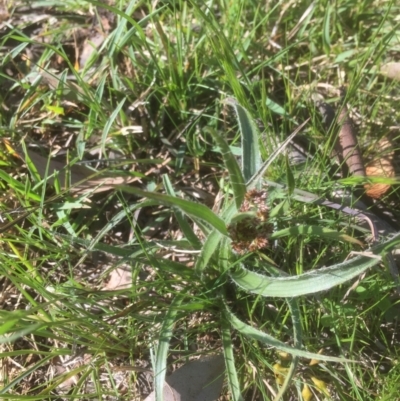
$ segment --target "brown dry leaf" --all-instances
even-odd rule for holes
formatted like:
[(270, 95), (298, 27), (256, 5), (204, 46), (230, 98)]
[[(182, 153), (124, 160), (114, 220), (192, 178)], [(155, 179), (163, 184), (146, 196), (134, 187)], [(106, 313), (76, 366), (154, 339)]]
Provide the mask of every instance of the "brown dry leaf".
[(98, 50), (108, 36), (114, 24), (115, 19), (115, 15), (108, 10), (101, 7), (97, 7), (96, 20), (95, 26), (90, 30), (89, 35), (86, 39), (80, 54), (79, 59), (79, 68), (84, 69), (87, 63)]
[(83, 69), (88, 61), (92, 56), (94, 52), (97, 52), (97, 50), (105, 40), (105, 36), (101, 33), (98, 32), (86, 40), (81, 53), (79, 60), (79, 65), (80, 69)]
[[(75, 374), (71, 375), (69, 375), (67, 369), (62, 363), (59, 359), (53, 367), (54, 371), (54, 375), (58, 380), (58, 384), (57, 388), (62, 391), (66, 391), (70, 390), (74, 385), (75, 387), (79, 379), (79, 376)], [(59, 379), (62, 377), (64, 379)]]
[[(66, 98), (70, 98), (75, 101), (79, 94), (80, 95), (84, 95), (85, 93), (83, 89), (80, 86), (69, 80), (65, 81), (65, 87), (63, 93)], [(53, 90), (58, 88), (61, 80), (58, 75), (54, 73), (50, 73), (44, 70), (41, 70), (40, 75), (42, 78), (42, 83), (47, 85)]]
[[(395, 176), (395, 170), (393, 165), (392, 160), (394, 156), (394, 152), (393, 150), (390, 152), (385, 154), (385, 156), (377, 159), (368, 164), (366, 168), (366, 175), (369, 177), (382, 177), (391, 178)], [(375, 199), (379, 199), (381, 197), (390, 189), (391, 185), (386, 183), (376, 183), (372, 184), (367, 184), (364, 186), (367, 195)], [(382, 152), (388, 149), (393, 149), (393, 148), (393, 144), (386, 138), (382, 138), (378, 143), (379, 148)]]
[(132, 272), (122, 268), (116, 268), (111, 272), (109, 280), (105, 286), (104, 285), (104, 290), (108, 290), (110, 291), (115, 290), (119, 290), (129, 288), (132, 286)]
[[(366, 167), (366, 173), (368, 177), (384, 177), (391, 178), (395, 176), (395, 173), (393, 165), (390, 161), (384, 159), (380, 159), (373, 162)], [(379, 199), (390, 189), (391, 185), (386, 183), (375, 183), (373, 184), (366, 184), (365, 187), (367, 195), (375, 199)]]
[(390, 62), (388, 63), (383, 65), (380, 70), (383, 75), (387, 77), (395, 80), (400, 81), (400, 63), (398, 62)]
[(51, 367), (53, 372), (51, 373), (54, 377), (54, 382), (57, 386), (58, 391), (65, 393), (71, 390), (71, 388), (76, 386), (80, 378), (80, 372), (84, 369), (84, 365), (86, 365), (90, 363), (92, 359), (92, 355), (88, 354), (81, 355), (77, 355), (76, 358), (69, 359), (66, 365), (63, 360), (60, 356), (56, 356), (52, 361)]
[(3, 22), (9, 19), (10, 16), (7, 9), (6, 1), (4, 0), (0, 0), (0, 22)]

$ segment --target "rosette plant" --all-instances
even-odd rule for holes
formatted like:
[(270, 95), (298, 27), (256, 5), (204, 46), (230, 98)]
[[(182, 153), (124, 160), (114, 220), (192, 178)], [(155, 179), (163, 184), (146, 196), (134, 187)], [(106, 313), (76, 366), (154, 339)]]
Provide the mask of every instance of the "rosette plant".
[[(319, 267), (317, 263), (296, 274), (289, 266), (281, 266), (273, 260), (274, 249), (285, 239), (303, 236), (311, 236), (322, 241), (333, 241), (337, 243), (360, 244), (360, 240), (340, 231), (318, 225), (301, 224), (288, 216), (278, 225), (277, 218), (289, 200), (300, 202), (312, 202), (303, 191), (295, 189), (293, 176), (287, 163), (287, 185), (265, 180), (268, 169), (302, 127), (298, 129), (282, 143), (266, 161), (262, 162), (259, 147), (260, 133), (249, 112), (233, 99), (227, 99), (227, 103), (233, 108), (237, 117), (241, 138), (241, 166), (229, 143), (215, 131), (210, 132), (218, 148), (229, 176), (229, 187), (223, 197), (224, 201), (217, 213), (203, 204), (177, 197), (168, 177), (163, 177), (164, 191), (150, 192), (131, 187), (121, 186), (121, 190), (143, 198), (142, 206), (164, 205), (173, 211), (184, 238), (179, 243), (180, 248), (185, 247), (194, 254), (191, 265), (163, 257), (142, 245), (145, 252), (136, 255), (136, 261), (154, 267), (160, 275), (167, 272), (176, 277), (178, 289), (174, 295), (160, 329), (154, 355), (155, 379), (155, 391), (157, 400), (163, 399), (163, 389), (170, 346), (178, 323), (194, 313), (203, 313), (219, 322), (219, 333), (224, 356), (227, 380), (232, 400), (242, 400), (244, 386), (240, 369), (247, 369), (237, 361), (245, 359), (243, 341), (290, 355), (290, 365), (286, 369), (275, 399), (280, 399), (289, 386), (297, 380), (299, 395), (304, 387), (295, 375), (300, 358), (336, 363), (348, 363), (349, 359), (342, 349), (333, 356), (305, 349), (302, 339), (302, 318), (297, 299), (332, 289), (358, 276), (381, 261), (380, 255), (387, 253), (400, 242), (400, 234), (369, 249), (369, 255), (361, 254), (346, 261), (328, 266)], [(285, 341), (268, 333), (269, 322), (262, 319), (269, 313), (257, 313), (273, 299), (279, 299), (286, 312), (282, 325), (285, 335)], [(270, 191), (274, 192), (274, 203), (270, 195)]]

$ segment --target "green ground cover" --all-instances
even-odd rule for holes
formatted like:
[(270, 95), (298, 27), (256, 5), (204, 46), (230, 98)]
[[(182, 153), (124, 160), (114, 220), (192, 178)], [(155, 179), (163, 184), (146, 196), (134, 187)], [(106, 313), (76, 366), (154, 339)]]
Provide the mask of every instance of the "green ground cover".
[[(155, 388), (160, 399), (164, 378), (186, 362), (205, 355), (224, 355), (222, 400), (397, 400), (400, 386), (398, 315), (400, 311), (395, 269), (400, 223), (397, 158), (399, 150), (399, 74), (396, 70), (400, 47), (399, 6), (396, 1), (264, 1), (224, 0), (206, 1), (28, 1), (8, 0), (0, 8), (0, 177), (1, 193), (0, 310), (0, 397), (10, 400), (141, 400)], [(313, 99), (317, 94), (339, 111), (341, 103), (338, 88), (346, 87), (345, 102), (355, 123), (365, 165), (388, 163), (393, 170), (386, 178), (344, 177), (332, 153), (339, 126), (326, 127)], [(368, 212), (389, 224), (391, 229), (381, 230), (372, 244), (369, 222), (320, 203), (328, 199), (355, 212), (358, 199), (365, 201), (364, 185), (382, 184), (387, 191), (377, 199), (367, 199)], [(295, 162), (293, 142), (306, 153), (299, 163)], [(345, 200), (334, 196), (345, 190)]]

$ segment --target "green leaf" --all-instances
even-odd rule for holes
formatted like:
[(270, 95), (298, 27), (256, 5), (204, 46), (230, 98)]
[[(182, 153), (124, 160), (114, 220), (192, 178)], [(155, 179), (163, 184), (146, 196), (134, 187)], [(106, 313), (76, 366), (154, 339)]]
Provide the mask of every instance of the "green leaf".
[[(192, 245), (196, 249), (201, 249), (202, 245), (201, 242), (194, 232), (192, 228), (186, 220), (182, 212), (179, 208), (174, 208), (174, 213), (180, 227), (186, 238)], [(170, 181), (168, 176), (165, 173), (162, 177), (165, 189), (168, 195), (175, 197), (175, 192)]]
[(259, 294), (266, 297), (294, 297), (311, 294), (327, 290), (343, 283), (359, 275), (369, 268), (374, 266), (381, 262), (378, 258), (370, 257), (360, 256), (348, 261), (333, 266), (311, 271), (297, 276), (281, 277), (270, 277), (250, 271), (243, 267), (238, 268), (231, 276), (233, 280), (238, 286), (251, 293)]
[(291, 168), (288, 155), (286, 154), (285, 160), (286, 162), (286, 173), (288, 189), (288, 195), (290, 196), (292, 195), (295, 188), (295, 182), (292, 170), (291, 169)]
[(269, 98), (267, 98), (266, 101), (266, 105), (269, 109), (275, 113), (283, 116), (287, 116), (287, 114), (283, 107), (282, 107), (277, 103), (273, 101)]
[(261, 342), (266, 345), (271, 346), (285, 352), (287, 352), (295, 356), (326, 361), (343, 362), (349, 361), (344, 358), (335, 357), (327, 356), (302, 350), (297, 348), (292, 347), (269, 335), (245, 323), (240, 320), (226, 307), (224, 315), (231, 325), (243, 335)]
[(2, 338), (4, 334), (5, 334), (10, 331), (12, 327), (14, 327), (19, 320), (17, 319), (10, 319), (1, 324), (0, 329), (0, 338)]
[(281, 212), (284, 208), (288, 201), (288, 199), (286, 198), (271, 209), (269, 214), (269, 218), (272, 219), (277, 216), (281, 214)]
[(163, 401), (163, 391), (164, 385), (167, 366), (167, 359), (170, 341), (172, 336), (173, 331), (173, 327), (175, 323), (178, 310), (179, 306), (183, 301), (183, 297), (177, 296), (173, 301), (163, 322), (160, 332), (160, 336), (158, 345), (157, 350), (154, 377), (155, 387), (156, 401)]
[[(285, 140), (270, 156), (261, 166), (256, 172), (250, 179), (247, 183), (247, 190), (255, 188), (263, 177), (265, 173), (268, 168), (276, 158), (286, 147), (297, 134), (306, 124), (309, 120), (308, 118), (287, 138)], [(267, 182), (266, 180), (263, 181)]]
[(222, 324), (222, 336), (223, 348), (225, 360), (228, 383), (231, 395), (233, 401), (244, 401), (242, 394), (241, 396), (239, 381), (237, 372), (234, 361), (235, 361), (235, 358), (233, 346), (231, 338), (231, 331), (229, 325), (228, 319), (222, 319), (221, 326)]
[(216, 131), (210, 128), (208, 131), (210, 132), (221, 151), (224, 161), (225, 166), (228, 171), (232, 188), (234, 195), (236, 206), (239, 209), (243, 201), (246, 191), (246, 187), (244, 179), (242, 173), (234, 155), (231, 150), (225, 139), (220, 136)]
[(194, 279), (194, 270), (181, 263), (170, 260), (160, 257), (154, 256), (149, 253), (151, 250), (151, 245), (147, 248), (143, 249), (141, 246), (134, 249), (130, 248), (123, 248), (102, 243), (99, 242), (94, 244), (92, 241), (69, 235), (58, 233), (56, 234), (72, 243), (80, 244), (86, 247), (90, 246), (93, 251), (95, 250), (111, 254), (115, 256), (127, 259), (132, 259), (137, 262), (152, 266), (155, 268), (176, 274), (187, 279)]
[(213, 230), (207, 238), (204, 244), (200, 254), (196, 261), (195, 270), (197, 274), (201, 274), (205, 270), (209, 263), (212, 256), (216, 250), (223, 237), (221, 233), (217, 230)]
[(248, 181), (259, 170), (261, 163), (261, 158), (258, 144), (259, 138), (259, 132), (249, 112), (244, 108), (233, 98), (229, 98), (224, 101), (234, 108), (237, 116), (242, 139), (242, 170), (245, 181)]
[(228, 235), (227, 229), (224, 221), (220, 218), (208, 208), (201, 204), (171, 196), (152, 192), (143, 191), (135, 187), (125, 186), (117, 186), (116, 189), (142, 197), (152, 199), (157, 201), (161, 204), (172, 207), (176, 207), (182, 210), (183, 212), (192, 217), (204, 220), (217, 230), (224, 235)]
[[(54, 355), (50, 355), (43, 358), (39, 359), (39, 361), (35, 363), (31, 364), (25, 369), (21, 369), (17, 377), (5, 385), (0, 390), (0, 395), (4, 395), (10, 390), (14, 390), (15, 394), (15, 389), (17, 385), (27, 377), (28, 377), (41, 368), (39, 367), (45, 366), (48, 361), (54, 358)], [(41, 396), (43, 400), (43, 395), (41, 395)], [(18, 396), (17, 399), (21, 399)], [(32, 325), (35, 326), (37, 325)]]
[(374, 266), (380, 263), (379, 254), (387, 252), (391, 250), (400, 243), (400, 233), (398, 233), (390, 239), (380, 244), (373, 247), (367, 251), (370, 256), (366, 256), (360, 255), (342, 263), (312, 271), (297, 276), (283, 277), (269, 277), (253, 272), (241, 267), (230, 275), (236, 284), (249, 292), (272, 297), (294, 297), (324, 291), (341, 284), (359, 275), (369, 268)]
[(240, 212), (238, 213), (237, 213), (232, 217), (231, 224), (238, 223), (246, 219), (250, 219), (258, 217), (256, 212)]
[[(301, 322), (301, 318), (299, 306), (296, 298), (286, 298), (286, 302), (288, 305), (293, 325), (293, 340), (294, 348), (300, 349), (302, 347), (301, 336), (302, 338)], [(293, 355), (293, 358), (283, 384), (275, 398), (275, 400), (280, 400), (286, 392), (291, 384), (293, 378), (294, 378), (300, 359), (299, 355)]]
[[(205, 270), (209, 263), (212, 256), (218, 247), (220, 243), (222, 238), (222, 234), (217, 230), (213, 230), (209, 235), (206, 240), (204, 244), (200, 254), (196, 262), (195, 268), (196, 274), (201, 274)], [(235, 203), (232, 201), (223, 214), (223, 219), (228, 225), (237, 210)]]
[(45, 108), (49, 111), (57, 115), (64, 115), (64, 108), (60, 106), (54, 105), (46, 105)]
[(271, 234), (271, 239), (276, 239), (288, 236), (296, 237), (301, 235), (306, 236), (317, 236), (321, 238), (333, 239), (340, 241), (344, 241), (363, 246), (363, 243), (357, 239), (345, 234), (326, 228), (319, 226), (314, 226), (301, 225), (283, 229)]
[(107, 120), (107, 121), (103, 129), (101, 140), (102, 154), (106, 153), (105, 146), (108, 135), (110, 130), (122, 108), (126, 100), (126, 98), (125, 98), (117, 105), (116, 106), (112, 113)]
[(340, 63), (353, 56), (356, 52), (355, 48), (350, 50), (347, 50), (343, 52), (336, 56), (335, 60), (334, 61), (335, 64)]
[(323, 22), (323, 32), (322, 37), (323, 45), (325, 53), (329, 55), (330, 53), (331, 44), (330, 33), (330, 23), (331, 9), (332, 11), (330, 4), (328, 4), (327, 8), (326, 6), (325, 14)]
[[(293, 298), (286, 298), (286, 302), (288, 305), (290, 312), (291, 318), (293, 325), (293, 338), (294, 348), (298, 349), (302, 346), (301, 339), (302, 330), (301, 329), (301, 317), (299, 308), (297, 300)], [(294, 355), (289, 368), (286, 375), (285, 380), (279, 390), (278, 394), (275, 396), (274, 400), (281, 400), (283, 396), (288, 389), (291, 384), (293, 378), (294, 378), (299, 361), (299, 356)]]
[(226, 37), (223, 29), (221, 29), (220, 20), (208, 5), (204, 9), (204, 2), (200, 2), (197, 0), (190, 0), (189, 3), (191, 7), (196, 10), (199, 20), (202, 20), (207, 28), (208, 34), (207, 36), (215, 54), (217, 54), (216, 61), (219, 63), (225, 79), (229, 82), (229, 86), (235, 96), (241, 104), (245, 104), (249, 101), (243, 88), (243, 83), (249, 88), (251, 85), (248, 75), (242, 65), (239, 61), (231, 39)]

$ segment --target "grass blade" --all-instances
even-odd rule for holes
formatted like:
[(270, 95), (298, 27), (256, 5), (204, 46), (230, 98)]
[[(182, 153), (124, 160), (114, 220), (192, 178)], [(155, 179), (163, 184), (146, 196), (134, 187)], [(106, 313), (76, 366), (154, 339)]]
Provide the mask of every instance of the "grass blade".
[(0, 394), (4, 395), (5, 394), (11, 389), (12, 389), (21, 381), (26, 377), (30, 375), (37, 370), (37, 369), (46, 364), (46, 362), (54, 357), (53, 355), (49, 355), (39, 360), (39, 362), (35, 363), (25, 370), (21, 370), (21, 375), (16, 378), (6, 385), (1, 389), (0, 390)]

